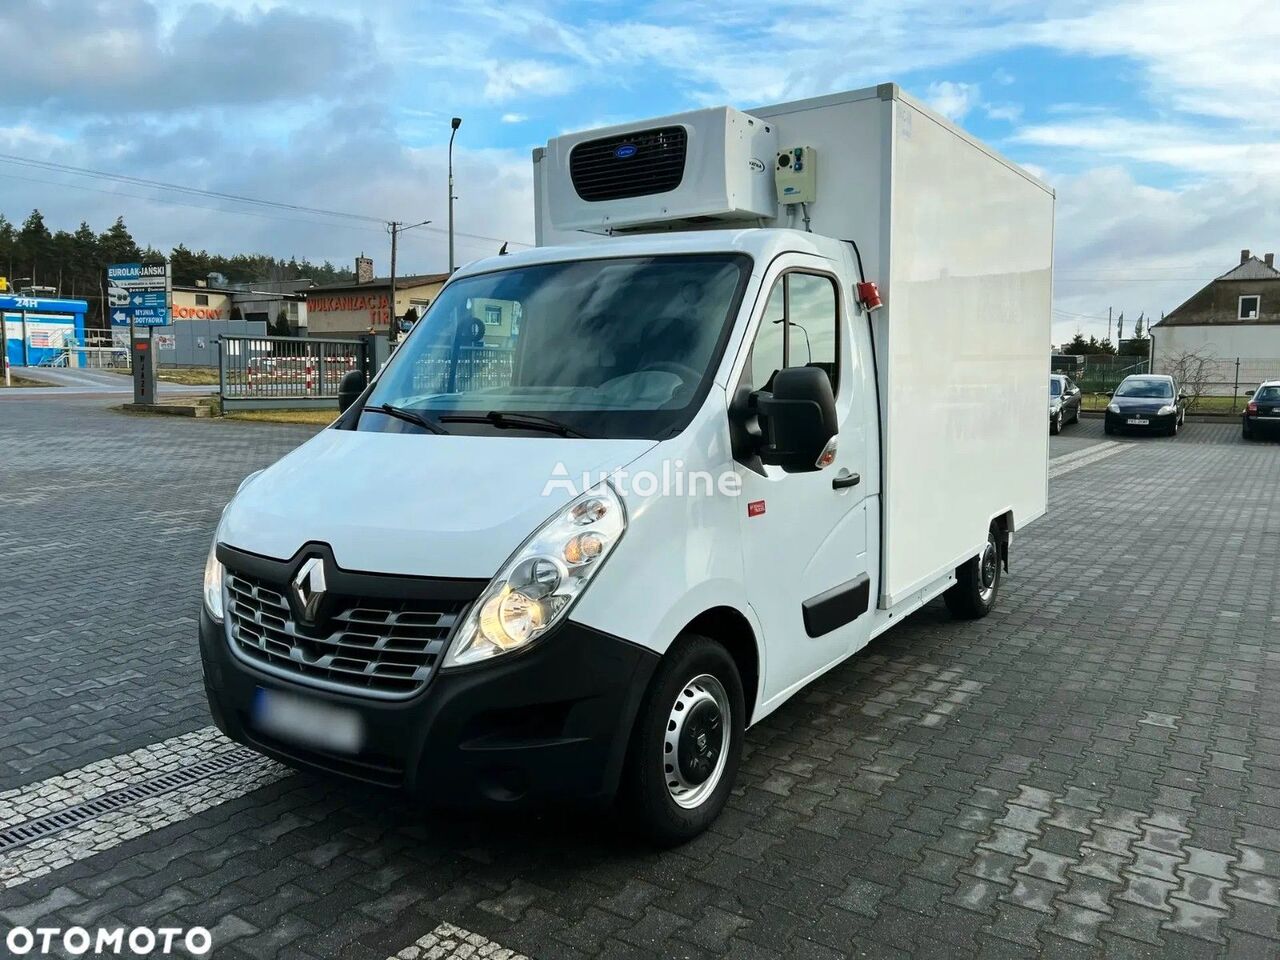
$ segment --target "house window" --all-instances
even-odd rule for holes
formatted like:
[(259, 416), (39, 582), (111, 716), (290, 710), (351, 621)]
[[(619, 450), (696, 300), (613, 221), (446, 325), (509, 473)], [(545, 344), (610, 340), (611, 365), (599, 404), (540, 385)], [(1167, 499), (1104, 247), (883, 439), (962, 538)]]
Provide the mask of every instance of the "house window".
[(1242, 320), (1257, 319), (1260, 313), (1260, 295), (1239, 296), (1238, 319)]
[(198, 306), (208, 306), (209, 302), (209, 298), (207, 294), (195, 294), (195, 304)]

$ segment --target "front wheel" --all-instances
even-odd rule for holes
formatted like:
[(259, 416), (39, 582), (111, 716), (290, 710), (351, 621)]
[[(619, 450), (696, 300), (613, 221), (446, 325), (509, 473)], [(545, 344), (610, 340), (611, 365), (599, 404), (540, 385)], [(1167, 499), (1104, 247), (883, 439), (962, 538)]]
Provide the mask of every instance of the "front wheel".
[(1050, 427), (1050, 432), (1052, 435), (1056, 435), (1060, 434), (1063, 427), (1063, 417), (1061, 411), (1058, 411), (1051, 422)]
[(737, 666), (724, 646), (706, 637), (689, 634), (678, 639), (659, 666), (638, 715), (629, 750), (621, 800), (629, 807), (641, 832), (660, 845), (669, 846), (690, 840), (708, 827), (723, 809), (735, 780), (741, 758), (745, 724), (745, 702)]
[(1000, 550), (995, 530), (991, 530), (982, 553), (961, 565), (956, 572), (957, 582), (944, 593), (944, 600), (951, 614), (960, 619), (978, 619), (986, 616), (994, 606), (998, 592), (1001, 576)]

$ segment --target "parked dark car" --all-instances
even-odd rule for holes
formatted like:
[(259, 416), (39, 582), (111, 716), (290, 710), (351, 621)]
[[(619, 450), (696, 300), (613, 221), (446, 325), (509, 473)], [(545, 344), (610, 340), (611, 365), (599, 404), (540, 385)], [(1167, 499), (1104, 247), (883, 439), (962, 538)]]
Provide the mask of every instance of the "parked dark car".
[(1105, 414), (1104, 433), (1129, 432), (1155, 433), (1176, 436), (1185, 419), (1186, 395), (1181, 392), (1172, 377), (1165, 375), (1134, 375), (1125, 378), (1113, 394)]
[(1266, 435), (1280, 436), (1280, 381), (1269, 381), (1260, 385), (1254, 395), (1247, 403), (1242, 415), (1242, 432), (1244, 440), (1249, 440)]
[(1050, 433), (1055, 435), (1061, 432), (1065, 423), (1079, 423), (1082, 397), (1082, 390), (1066, 375), (1051, 374), (1049, 380), (1050, 395), (1049, 400), (1049, 419)]

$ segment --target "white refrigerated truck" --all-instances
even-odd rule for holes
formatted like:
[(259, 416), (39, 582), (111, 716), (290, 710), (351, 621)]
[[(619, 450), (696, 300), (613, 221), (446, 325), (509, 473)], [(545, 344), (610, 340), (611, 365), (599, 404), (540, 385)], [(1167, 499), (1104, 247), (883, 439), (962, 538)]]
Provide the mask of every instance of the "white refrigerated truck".
[(213, 718), (232, 737), (286, 761), (471, 804), (621, 799), (637, 825), (666, 843), (694, 836), (720, 812), (736, 775), (745, 729), (908, 614), (940, 595), (959, 617), (983, 617), (994, 605), (1014, 534), (1045, 511), (1053, 191), (890, 84), (752, 111), (713, 108), (556, 138), (534, 155), (538, 248), (462, 267), (373, 382), (348, 374), (335, 424), (240, 487), (223, 516), (207, 564), (200, 636)]

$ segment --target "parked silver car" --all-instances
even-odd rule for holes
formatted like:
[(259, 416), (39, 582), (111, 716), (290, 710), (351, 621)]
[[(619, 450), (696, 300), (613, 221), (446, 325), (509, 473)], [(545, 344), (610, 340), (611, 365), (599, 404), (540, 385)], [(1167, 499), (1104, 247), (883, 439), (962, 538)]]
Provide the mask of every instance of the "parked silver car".
[(1082, 391), (1069, 377), (1059, 374), (1051, 374), (1049, 380), (1049, 419), (1050, 433), (1056, 435), (1060, 433), (1066, 423), (1079, 423), (1082, 398)]

